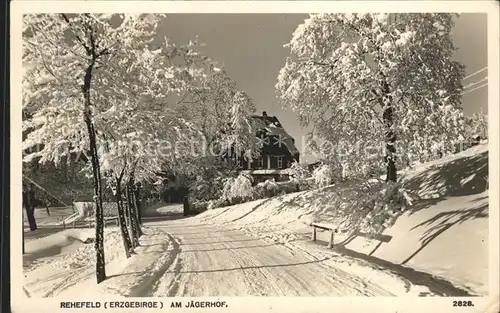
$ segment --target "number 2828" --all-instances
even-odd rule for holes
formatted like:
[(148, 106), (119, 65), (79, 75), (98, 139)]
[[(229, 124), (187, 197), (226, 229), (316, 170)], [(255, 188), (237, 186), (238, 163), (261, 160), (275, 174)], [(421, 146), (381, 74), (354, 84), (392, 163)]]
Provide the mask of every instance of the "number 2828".
[(453, 306), (456, 307), (473, 307), (474, 305), (472, 301), (470, 300), (466, 301), (462, 301), (458, 300), (457, 301), (453, 301)]

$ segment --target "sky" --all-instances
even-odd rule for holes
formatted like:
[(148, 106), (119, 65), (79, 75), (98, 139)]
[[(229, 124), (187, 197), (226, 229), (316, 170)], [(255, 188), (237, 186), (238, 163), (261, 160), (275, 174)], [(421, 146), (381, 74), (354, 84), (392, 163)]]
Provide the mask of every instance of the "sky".
[[(246, 92), (253, 100), (259, 114), (264, 110), (270, 115), (276, 115), (285, 129), (295, 139), (298, 150), (303, 152), (301, 156), (302, 161), (313, 161), (314, 158), (301, 148), (305, 145), (305, 137), (307, 130), (300, 127), (294, 112), (279, 105), (276, 97), (275, 86), (279, 70), (283, 67), (290, 51), (282, 46), (289, 42), (295, 29), (309, 16), (305, 14), (169, 14), (158, 32), (158, 36), (165, 37), (178, 44), (184, 44), (197, 37), (206, 46), (201, 49), (204, 54), (221, 63), (231, 78), (236, 81), (238, 88)], [(486, 13), (468, 13), (460, 15), (452, 32), (455, 44), (458, 49), (454, 57), (466, 66), (466, 76), (473, 74), (487, 66), (487, 28)], [(487, 87), (481, 82), (466, 89), (463, 99), (464, 112), (468, 115), (481, 110), (487, 114)], [(487, 76), (487, 69), (464, 80), (465, 86), (479, 81)]]

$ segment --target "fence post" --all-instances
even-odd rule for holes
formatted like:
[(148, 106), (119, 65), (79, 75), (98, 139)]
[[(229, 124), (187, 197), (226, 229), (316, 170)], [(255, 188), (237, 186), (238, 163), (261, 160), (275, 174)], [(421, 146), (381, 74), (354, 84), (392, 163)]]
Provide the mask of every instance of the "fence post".
[(316, 228), (317, 227), (313, 226), (312, 239), (315, 243), (316, 240)]
[(334, 240), (334, 233), (335, 231), (332, 227), (330, 239), (329, 243), (328, 248), (331, 248), (329, 249), (333, 248)]
[(64, 230), (66, 228), (65, 221), (65, 220), (62, 221), (63, 227)]

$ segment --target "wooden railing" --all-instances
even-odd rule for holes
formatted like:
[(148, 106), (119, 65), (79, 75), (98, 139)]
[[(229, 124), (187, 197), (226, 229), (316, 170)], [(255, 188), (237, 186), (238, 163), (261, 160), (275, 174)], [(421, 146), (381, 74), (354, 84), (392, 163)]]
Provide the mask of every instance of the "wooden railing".
[[(114, 221), (117, 227), (119, 226), (119, 223), (118, 216), (114, 216), (110, 217), (104, 217), (104, 221), (105, 225), (108, 221)], [(62, 225), (64, 229), (68, 227), (70, 227), (75, 228), (76, 226), (79, 222), (81, 223), (82, 221), (75, 220), (70, 223), (66, 224), (64, 219)], [(87, 222), (89, 227), (92, 227), (93, 223), (93, 221), (85, 221), (83, 222)], [(69, 224), (71, 225), (68, 225)]]

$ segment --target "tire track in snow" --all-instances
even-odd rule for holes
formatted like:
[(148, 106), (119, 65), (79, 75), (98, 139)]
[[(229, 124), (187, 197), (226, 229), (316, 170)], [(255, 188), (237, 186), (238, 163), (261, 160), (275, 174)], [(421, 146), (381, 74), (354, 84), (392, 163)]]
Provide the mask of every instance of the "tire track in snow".
[(182, 268), (182, 258), (178, 257), (180, 258), (175, 259), (177, 260), (175, 265), (174, 268), (175, 277), (173, 279), (170, 285), (170, 288), (168, 288), (167, 295), (168, 297), (172, 297), (176, 295), (177, 295), (179, 288), (180, 272)]
[(62, 277), (60, 282), (52, 286), (42, 297), (51, 297), (55, 296), (59, 293), (75, 285), (84, 280), (89, 278), (93, 275), (95, 275), (95, 270), (90, 267), (85, 268), (72, 271), (66, 274)]
[[(234, 236), (240, 236), (245, 235), (240, 232), (232, 230), (230, 236), (225, 232), (221, 236), (220, 228), (214, 229), (210, 227), (200, 227), (194, 237), (192, 233), (184, 234), (180, 232), (173, 231), (173, 235), (182, 240), (184, 245), (190, 245), (194, 246), (181, 254), (186, 259), (184, 264), (186, 268), (186, 272), (175, 271), (174, 285), (162, 288), (163, 290), (168, 289), (168, 296), (183, 296), (187, 294), (193, 296), (204, 295), (202, 296), (221, 295), (240, 295), (255, 294), (264, 289), (269, 288), (266, 284), (264, 276), (257, 281), (245, 267), (249, 267), (248, 260), (240, 259), (231, 245), (230, 239), (234, 239)], [(200, 243), (200, 238), (210, 238), (206, 244)], [(203, 249), (197, 249), (199, 245), (203, 245)]]
[[(273, 274), (269, 269), (265, 267), (266, 265), (259, 261), (254, 255), (254, 253), (249, 253), (249, 251), (240, 251), (241, 255), (239, 258), (247, 260), (252, 264), (256, 271), (260, 272), (265, 278), (267, 282), (270, 282), (277, 296), (286, 296), (287, 292), (285, 290), (279, 283), (280, 279)], [(257, 254), (261, 257), (261, 252)], [(271, 296), (274, 294), (265, 294)]]
[(180, 244), (174, 237), (169, 234), (165, 232), (165, 234), (169, 240), (173, 248), (170, 250), (166, 249), (169, 244), (164, 244), (164, 252), (158, 260), (154, 263), (152, 267), (147, 270), (150, 274), (142, 278), (140, 282), (136, 286), (132, 287), (128, 296), (131, 297), (152, 297), (158, 289), (161, 283), (161, 280), (171, 266), (177, 259), (180, 252)]
[[(377, 285), (365, 281), (357, 275), (353, 275), (340, 269), (329, 266), (323, 262), (328, 259), (320, 259), (309, 253), (300, 253), (305, 251), (301, 251), (293, 248), (294, 246), (285, 243), (279, 244), (276, 248), (281, 250), (285, 250), (291, 255), (292, 259), (302, 256), (314, 262), (290, 267), (293, 269), (300, 269), (299, 271), (286, 269), (286, 265), (283, 267), (278, 266), (276, 271), (266, 271), (273, 276), (279, 276), (274, 280), (282, 282), (292, 288), (289, 290), (301, 290), (306, 292), (306, 294), (299, 293), (298, 295), (308, 295), (317, 296), (320, 288), (316, 288), (316, 292), (311, 292), (310, 277), (317, 277), (318, 273), (317, 267), (321, 268), (320, 272), (325, 279), (321, 280), (325, 290), (332, 289), (332, 287), (341, 286), (345, 288), (333, 288), (340, 293), (346, 293), (345, 285), (351, 289), (356, 291), (358, 295), (377, 296), (375, 295), (392, 296), (393, 294)], [(261, 249), (256, 255), (261, 262), (264, 257), (268, 264), (277, 263), (286, 263), (287, 259), (282, 253), (271, 253), (271, 249)], [(297, 283), (301, 288), (293, 288), (293, 282)], [(280, 276), (286, 276), (290, 279), (282, 280)], [(274, 256), (283, 256), (282, 261)], [(253, 257), (253, 254), (247, 254), (247, 257)], [(275, 274), (280, 271), (282, 275)], [(331, 293), (325, 293), (325, 295), (331, 295)], [(265, 240), (269, 241), (277, 242), (273, 240)], [(320, 284), (316, 281), (315, 284)]]
[[(356, 276), (341, 269), (334, 267), (334, 268), (337, 273), (341, 273), (345, 276), (351, 278), (350, 281), (355, 281), (363, 285), (363, 292), (369, 292), (368, 296), (396, 296), (392, 293), (378, 285), (365, 280), (358, 276)], [(313, 254), (297, 245), (289, 245), (295, 248), (308, 255), (312, 258), (318, 258)], [(347, 262), (341, 255), (336, 255), (336, 258), (342, 258), (342, 262)], [(339, 262), (339, 260), (331, 259), (334, 262)]]
[[(224, 231), (220, 234), (220, 227), (213, 231), (209, 228), (204, 228), (206, 234), (198, 237), (205, 238), (209, 237), (214, 239), (208, 245), (210, 249), (203, 249), (195, 253), (191, 256), (192, 264), (196, 264), (194, 268), (202, 268), (196, 275), (197, 279), (201, 275), (203, 283), (202, 288), (204, 291), (203, 295), (222, 295), (233, 294), (237, 296), (242, 294), (242, 288), (244, 290), (243, 294), (248, 294), (248, 288), (252, 288), (252, 280), (247, 271), (243, 270), (244, 262), (238, 259), (236, 254), (231, 251), (230, 242), (233, 236), (242, 236), (236, 231), (232, 230), (230, 235)], [(208, 289), (211, 284), (218, 287)], [(234, 268), (242, 270), (236, 272), (232, 271)], [(194, 273), (189, 273), (187, 277), (192, 277)], [(237, 284), (231, 289), (233, 283)], [(211, 237), (207, 234), (215, 235)], [(234, 273), (240, 273), (235, 275)]]
[[(269, 249), (263, 249), (256, 253), (250, 253), (246, 249), (238, 252), (246, 256), (240, 258), (246, 260), (253, 259), (253, 264), (257, 267), (263, 263), (279, 265), (277, 266), (270, 265), (276, 268), (274, 272), (265, 266), (260, 266), (259, 271), (268, 279), (274, 283), (275, 291), (280, 295), (290, 295), (290, 291), (294, 291), (296, 296), (317, 296), (319, 292), (311, 292), (310, 277), (317, 276), (317, 271), (310, 270), (311, 266), (318, 266), (322, 268), (321, 272), (324, 277), (329, 279), (328, 284), (324, 284), (327, 290), (332, 288), (332, 286), (339, 285), (339, 274), (344, 277), (345, 283), (349, 283), (350, 288), (356, 291), (358, 295), (393, 295), (377, 287), (375, 292), (368, 292), (369, 285), (357, 277), (337, 269), (333, 269), (338, 275), (331, 275), (332, 268), (322, 264), (328, 259), (320, 259), (310, 254), (302, 254), (291, 246), (265, 237), (263, 241), (268, 242), (272, 242), (276, 244), (276, 249), (288, 252), (292, 259), (307, 257), (310, 262), (300, 262), (296, 267), (291, 264), (293, 269), (300, 268), (303, 272), (307, 272), (307, 275), (296, 270), (290, 270), (286, 269), (290, 264), (285, 264), (291, 260), (285, 258), (283, 253), (269, 253)], [(248, 230), (242, 229), (241, 231), (246, 234), (251, 235)], [(285, 292), (284, 286), (288, 286), (289, 293)], [(339, 293), (346, 290), (336, 289)], [(274, 257), (277, 255), (282, 256), (281, 259)], [(277, 275), (275, 271), (279, 271), (282, 275)], [(285, 266), (279, 267), (280, 262)], [(285, 276), (290, 279), (281, 279)], [(329, 289), (326, 285), (330, 285)], [(332, 295), (328, 293), (324, 295)]]
[[(285, 291), (280, 285), (277, 280), (268, 269), (264, 268), (260, 262), (254, 257), (250, 251), (260, 250), (260, 247), (251, 246), (242, 248), (234, 249), (236, 247), (231, 247), (231, 243), (225, 243), (222, 245), (226, 246), (227, 250), (231, 255), (236, 264), (240, 267), (246, 278), (247, 283), (246, 285), (252, 289), (251, 294), (259, 293), (260, 295), (265, 296), (272, 295), (274, 293), (279, 296), (287, 295)], [(239, 234), (246, 236), (246, 234), (240, 230), (238, 230)], [(262, 279), (258, 277), (262, 275)]]
[[(284, 295), (284, 290), (277, 284), (275, 279), (273, 279), (269, 272), (260, 268), (258, 263), (251, 257), (242, 250), (253, 249), (253, 246), (245, 249), (238, 249), (238, 253), (228, 245), (230, 244), (224, 244), (227, 246), (228, 252), (232, 255), (232, 259), (240, 266), (243, 273), (247, 282), (246, 285), (252, 288), (254, 293), (258, 293), (262, 296), (267, 296), (268, 294), (266, 283), (270, 283), (270, 285), (275, 292), (279, 295)], [(263, 276), (264, 280), (258, 279), (255, 274), (259, 274)], [(250, 263), (249, 265), (245, 265), (245, 263)], [(252, 276), (251, 272), (255, 273)]]
[[(277, 257), (275, 256), (283, 256), (277, 250), (283, 249), (283, 246), (279, 245), (272, 252), (265, 249), (261, 249), (256, 253), (248, 253), (248, 251), (242, 251), (247, 258), (253, 259), (253, 263), (257, 265), (258, 269), (268, 280), (272, 281), (278, 296), (319, 296), (318, 292), (310, 289), (314, 287), (310, 282), (310, 277), (318, 277), (318, 272), (309, 270), (311, 266), (316, 266), (326, 260), (316, 260), (311, 262), (298, 258), (294, 261), (297, 263), (290, 263), (291, 260)], [(318, 280), (315, 280), (314, 286), (318, 284)], [(326, 271), (321, 273), (322, 276)], [(274, 297), (274, 294), (269, 295)]]

